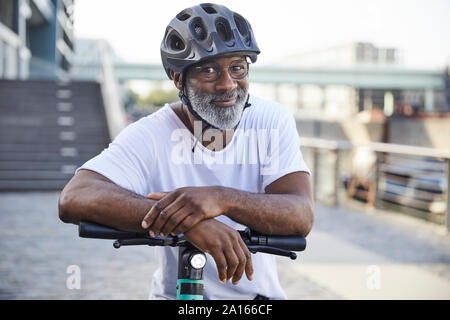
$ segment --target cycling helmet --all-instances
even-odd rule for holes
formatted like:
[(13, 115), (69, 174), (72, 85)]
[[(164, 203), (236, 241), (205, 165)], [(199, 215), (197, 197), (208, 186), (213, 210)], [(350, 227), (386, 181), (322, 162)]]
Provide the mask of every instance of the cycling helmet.
[(170, 69), (177, 73), (182, 73), (188, 67), (202, 60), (220, 56), (240, 54), (247, 56), (254, 62), (255, 62), (260, 51), (255, 40), (252, 29), (248, 21), (237, 13), (230, 10), (222, 5), (208, 3), (204, 3), (184, 10), (177, 14), (175, 18), (167, 26), (161, 46), (161, 56), (164, 69), (171, 80)]

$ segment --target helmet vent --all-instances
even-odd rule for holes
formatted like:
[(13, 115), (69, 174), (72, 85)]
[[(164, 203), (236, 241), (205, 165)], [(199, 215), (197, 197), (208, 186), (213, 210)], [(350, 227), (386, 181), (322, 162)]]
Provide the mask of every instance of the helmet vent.
[(218, 19), (217, 19), (215, 24), (217, 32), (222, 41), (227, 42), (233, 39), (233, 35), (229, 24), (228, 21), (222, 18)]
[(237, 14), (234, 14), (234, 20), (238, 29), (239, 32), (242, 36), (247, 37), (249, 32), (249, 31), (247, 23), (243, 17)]
[(176, 17), (178, 20), (183, 21), (184, 21), (190, 18), (192, 16), (189, 14), (184, 12), (180, 12)]
[(209, 3), (203, 3), (205, 4), (200, 4), (200, 5), (206, 13), (211, 14), (215, 14), (217, 13), (216, 9), (214, 9), (213, 5)]
[(169, 48), (175, 51), (181, 51), (185, 49), (185, 45), (181, 38), (177, 35), (175, 34), (171, 34), (168, 40)]
[(198, 18), (197, 18), (193, 20), (190, 26), (191, 30), (191, 32), (196, 39), (202, 41), (206, 39), (207, 35), (207, 31), (202, 19)]

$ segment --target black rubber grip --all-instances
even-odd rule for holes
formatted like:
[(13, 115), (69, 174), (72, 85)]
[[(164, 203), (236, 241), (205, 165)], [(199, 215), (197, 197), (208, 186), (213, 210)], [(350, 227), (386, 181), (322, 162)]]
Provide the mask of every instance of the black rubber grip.
[(299, 237), (293, 236), (267, 236), (266, 245), (270, 246), (291, 251), (304, 251), (306, 247), (306, 238), (298, 236)]
[(79, 224), (79, 237), (86, 238), (109, 239), (113, 240), (124, 239), (129, 239), (144, 238), (149, 236), (144, 233), (136, 233), (132, 232), (122, 231), (109, 227), (91, 222), (81, 221)]

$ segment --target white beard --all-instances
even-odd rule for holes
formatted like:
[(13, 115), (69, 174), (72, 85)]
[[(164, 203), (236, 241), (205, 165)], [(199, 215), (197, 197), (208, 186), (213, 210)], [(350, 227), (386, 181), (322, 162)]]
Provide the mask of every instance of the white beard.
[[(204, 120), (221, 130), (233, 129), (239, 122), (242, 116), (242, 114), (246, 101), (248, 93), (248, 89), (235, 88), (235, 90), (222, 94), (213, 94), (203, 93), (199, 90), (186, 84), (187, 96), (191, 103), (193, 110), (197, 112)], [(230, 107), (218, 107), (214, 105), (212, 101), (229, 99), (236, 97), (236, 102), (234, 106)]]

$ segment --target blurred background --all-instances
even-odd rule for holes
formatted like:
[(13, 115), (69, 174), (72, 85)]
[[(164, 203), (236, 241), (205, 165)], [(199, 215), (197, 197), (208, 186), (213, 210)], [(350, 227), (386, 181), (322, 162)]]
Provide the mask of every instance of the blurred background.
[[(450, 72), (450, 2), (445, 0), (366, 1), (239, 1), (229, 0), (223, 4), (249, 19), (261, 51), (257, 61), (250, 69), (250, 93), (279, 102), (294, 115), (301, 140), (303, 155), (312, 172), (316, 210), (315, 226), (308, 238), (309, 246), (296, 262), (279, 259), (279, 277), (290, 299), (450, 299), (450, 195)], [(157, 2), (138, 0), (0, 0), (0, 255), (0, 299), (146, 299), (157, 263), (150, 248), (113, 249), (111, 243), (77, 238), (77, 227), (61, 223), (56, 213), (59, 193), (79, 166), (102, 151), (125, 126), (177, 99), (177, 90), (165, 74), (160, 60), (159, 46), (167, 24), (180, 11), (198, 2), (179, 0)], [(81, 273), (81, 287), (75, 289), (68, 284), (74, 269)]]

